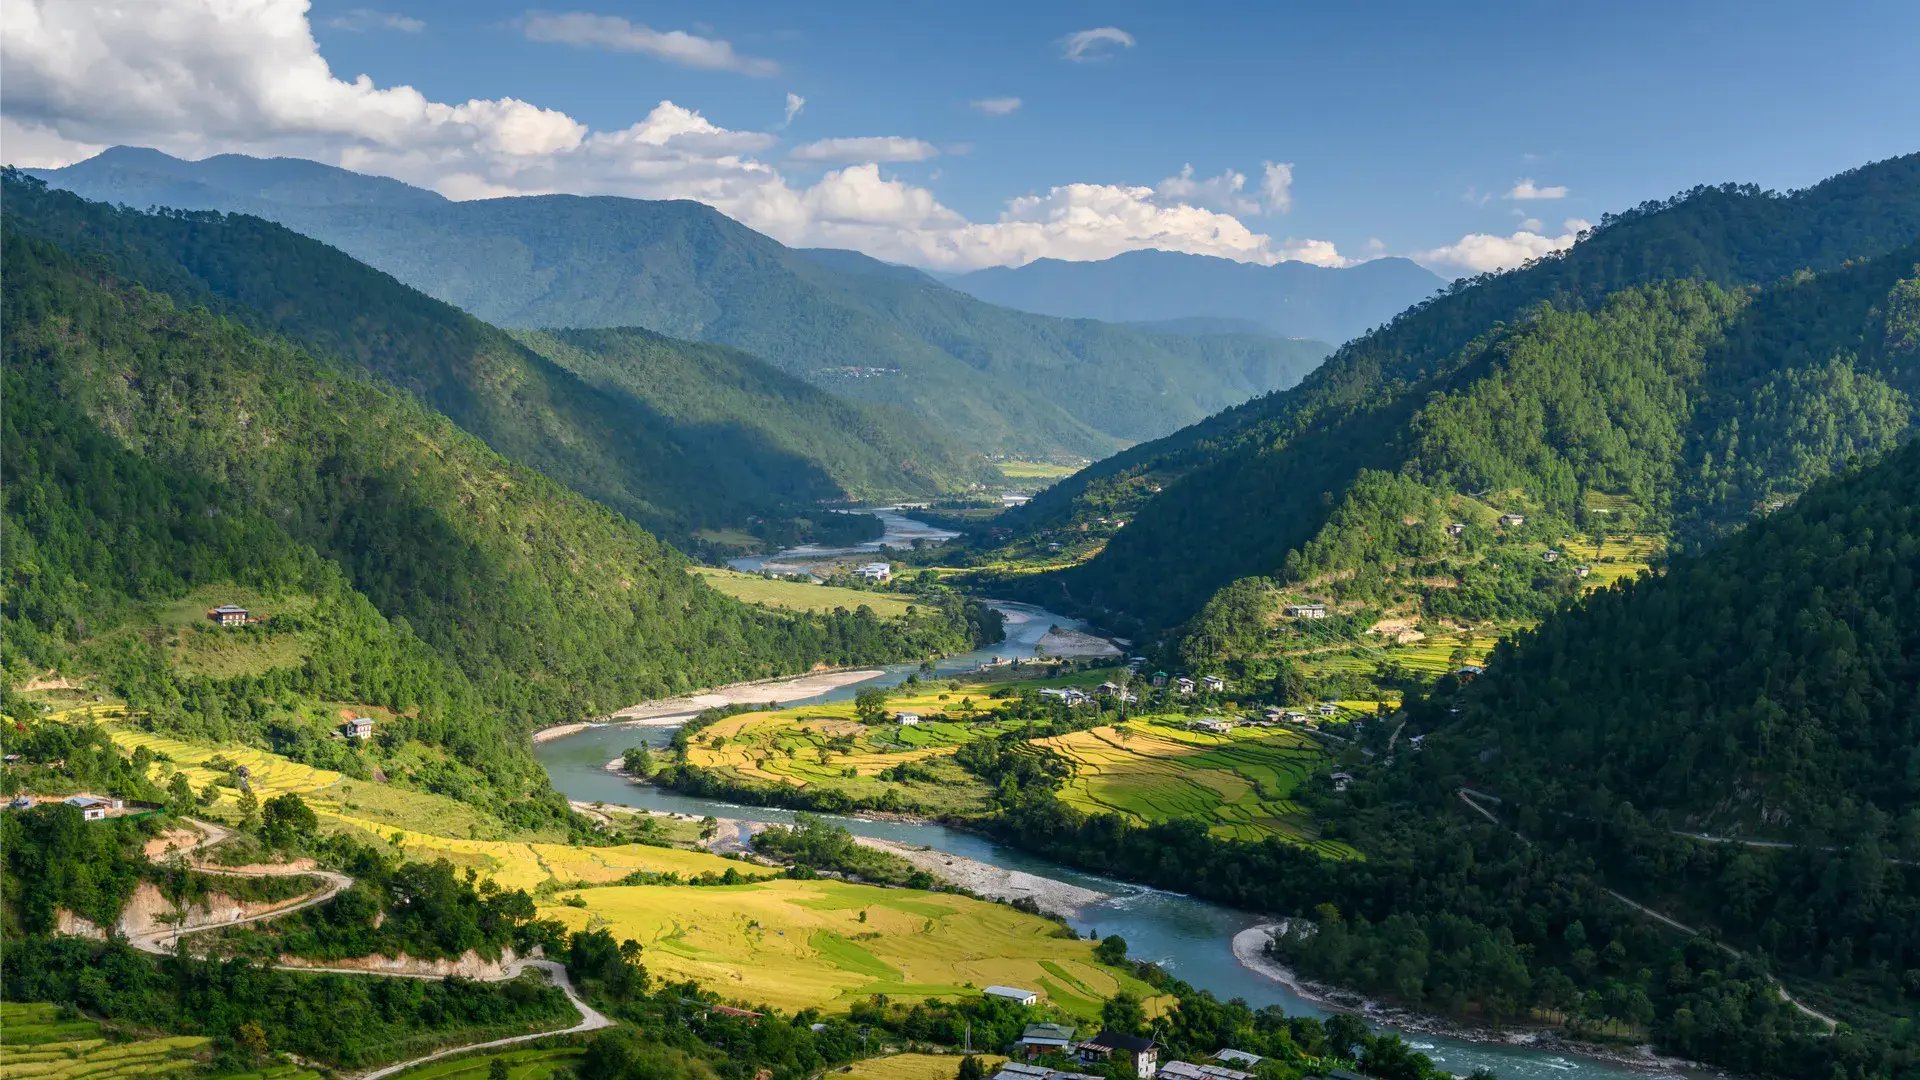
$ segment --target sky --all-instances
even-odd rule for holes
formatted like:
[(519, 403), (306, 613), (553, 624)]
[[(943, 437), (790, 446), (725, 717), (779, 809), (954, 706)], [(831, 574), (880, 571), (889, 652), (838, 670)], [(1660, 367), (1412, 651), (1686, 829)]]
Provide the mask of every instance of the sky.
[(1329, 266), (1403, 254), (1449, 277), (1500, 269), (1565, 246), (1604, 214), (1706, 182), (1798, 188), (1855, 165), (1920, 149), (1920, 3), (1905, 0), (1610, 3), (1258, 2), (794, 3), (562, 0), (547, 8), (494, 0), (12, 0), (0, 9), (0, 158), (23, 167), (68, 164), (116, 144), (152, 146), (188, 158), (223, 152), (307, 157), (469, 198), (555, 192), (698, 199), (788, 244), (854, 248), (888, 260), (950, 271), (1161, 248), (1267, 263), (1293, 258)]

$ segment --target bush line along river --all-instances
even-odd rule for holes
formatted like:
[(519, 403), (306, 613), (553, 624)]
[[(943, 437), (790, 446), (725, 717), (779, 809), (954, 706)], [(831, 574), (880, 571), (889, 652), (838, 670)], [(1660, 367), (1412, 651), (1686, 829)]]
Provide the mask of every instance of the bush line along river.
[[(1238, 962), (1231, 947), (1234, 936), (1269, 919), (1194, 898), (1082, 873), (965, 831), (941, 825), (825, 815), (857, 835), (903, 842), (1099, 891), (1111, 897), (1064, 915), (1081, 934), (1122, 934), (1134, 957), (1153, 961), (1180, 978), (1225, 999), (1239, 997), (1256, 1006), (1279, 1005), (1290, 1015), (1326, 1016), (1327, 1010), (1281, 983)], [(752, 822), (786, 823), (793, 819), (792, 811), (738, 805), (633, 783), (605, 768), (609, 761), (635, 745), (664, 746), (674, 730), (670, 718), (657, 717), (640, 725), (616, 724), (593, 727), (538, 743), (533, 749), (558, 791), (571, 800)], [(1445, 1067), (1462, 1075), (1484, 1065), (1513, 1080), (1578, 1077), (1590, 1080), (1623, 1080), (1675, 1073), (1646, 1070), (1519, 1045), (1473, 1042), (1403, 1029), (1400, 1034)], [(973, 670), (992, 656), (1023, 658), (1036, 656), (1036, 644), (1052, 626), (1084, 631), (1086, 624), (1032, 605), (994, 601), (1006, 618), (1006, 640), (989, 647), (947, 658), (934, 665), (939, 676)], [(795, 548), (762, 558), (734, 560), (735, 568), (753, 572), (767, 566), (789, 572), (805, 569), (790, 561), (876, 550), (882, 545), (904, 546), (915, 538), (936, 541), (953, 536), (891, 511), (881, 511), (887, 532), (879, 541), (846, 549)], [(896, 686), (921, 669), (919, 663), (886, 666), (880, 675), (809, 698), (786, 702), (787, 707), (850, 699), (861, 686)]]

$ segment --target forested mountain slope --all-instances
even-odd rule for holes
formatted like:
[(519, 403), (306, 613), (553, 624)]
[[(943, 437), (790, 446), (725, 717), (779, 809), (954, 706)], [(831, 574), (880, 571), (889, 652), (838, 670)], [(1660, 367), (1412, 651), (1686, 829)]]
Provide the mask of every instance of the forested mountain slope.
[(1343, 342), (1388, 322), (1402, 310), (1430, 296), (1445, 284), (1439, 277), (1407, 259), (1379, 259), (1340, 269), (1292, 261), (1266, 266), (1174, 251), (1140, 250), (1097, 261), (1073, 262), (1044, 258), (1019, 267), (985, 268), (950, 279), (952, 286), (986, 301), (1021, 310), (1062, 317), (1127, 322), (1212, 319), (1246, 321), (1274, 335)]
[[(1700, 536), (1750, 513), (1748, 501), (1790, 494), (1854, 450), (1883, 447), (1910, 425), (1913, 362), (1884, 312), (1899, 308), (1920, 235), (1920, 155), (1858, 169), (1791, 196), (1738, 188), (1705, 188), (1610, 219), (1567, 253), (1512, 272), (1467, 282), (1341, 350), (1297, 388), (1253, 402), (1091, 468), (1038, 497), (1010, 523), (1033, 530), (1136, 512), (1092, 562), (1056, 577), (1052, 595), (1160, 628), (1185, 620), (1216, 590), (1237, 577), (1283, 574), (1291, 557), (1332, 526), (1365, 477), (1363, 518), (1388, 510), (1378, 495), (1380, 477), (1404, 476), (1436, 501), (1471, 494), (1487, 518), (1508, 510), (1560, 515), (1536, 526), (1592, 525), (1585, 507), (1624, 498), (1635, 528)], [(1764, 443), (1739, 438), (1736, 422), (1773, 433)], [(1406, 511), (1436, 535), (1448, 521)], [(1369, 539), (1349, 553), (1382, 553)], [(1765, 284), (1757, 300), (1738, 289)], [(1874, 258), (1870, 270), (1845, 264)]]
[(38, 175), (87, 196), (140, 206), (156, 204), (257, 213), (332, 244), (420, 289), (500, 325), (520, 327), (645, 327), (655, 332), (737, 346), (834, 393), (913, 408), (925, 422), (984, 450), (1098, 456), (1129, 442), (1150, 438), (1246, 398), (1294, 383), (1326, 353), (1323, 344), (1280, 340), (1191, 338), (1090, 322), (1049, 318), (999, 308), (910, 272), (849, 254), (791, 250), (697, 203), (549, 196), (451, 202), (429, 193), (307, 162), (224, 156), (188, 163), (151, 151), (117, 148), (86, 162)]
[(938, 439), (922, 437), (908, 418), (841, 401), (745, 354), (650, 336), (645, 347), (599, 356), (590, 344), (551, 358), (449, 305), (435, 301), (323, 244), (261, 219), (239, 215), (140, 213), (87, 202), (12, 173), (5, 181), (5, 214), (14, 232), (46, 238), (114, 266), (116, 272), (188, 305), (204, 304), (255, 327), (285, 335), (323, 356), (404, 387), (504, 454), (524, 462), (650, 527), (682, 540), (695, 528), (791, 515), (821, 500), (929, 495), (984, 478), (968, 456)]
[[(327, 726), (313, 710), (379, 707), (391, 714), (389, 730), (445, 752), (448, 775), (547, 791), (518, 746), (529, 729), (696, 687), (835, 664), (927, 655), (971, 644), (965, 613), (930, 600), (916, 617), (885, 622), (864, 611), (806, 617), (749, 608), (706, 587), (673, 549), (617, 514), (498, 454), (404, 392), (334, 367), (215, 313), (183, 307), (10, 227), (5, 235), (6, 496), (5, 635), (9, 680), (54, 666), (104, 679), (103, 687), (173, 720), (323, 753)], [(204, 609), (237, 595), (250, 596), (265, 624), (207, 637)]]

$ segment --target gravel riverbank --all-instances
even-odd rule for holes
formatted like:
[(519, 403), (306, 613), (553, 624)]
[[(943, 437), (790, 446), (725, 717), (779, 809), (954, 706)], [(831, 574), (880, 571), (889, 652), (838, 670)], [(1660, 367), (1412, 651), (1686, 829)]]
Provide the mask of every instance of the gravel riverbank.
[(918, 868), (944, 881), (981, 896), (1005, 900), (1030, 899), (1044, 911), (1064, 916), (1072, 915), (1087, 906), (1111, 899), (1109, 894), (1021, 871), (1011, 870), (962, 856), (897, 841), (862, 836), (854, 838), (858, 844), (899, 856)]

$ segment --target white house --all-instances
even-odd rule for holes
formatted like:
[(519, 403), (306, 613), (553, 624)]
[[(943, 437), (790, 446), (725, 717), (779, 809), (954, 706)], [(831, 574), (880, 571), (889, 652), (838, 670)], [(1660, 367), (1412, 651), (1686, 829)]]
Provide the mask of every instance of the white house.
[(1351, 773), (1341, 772), (1336, 772), (1331, 775), (1331, 779), (1336, 792), (1343, 792), (1354, 778)]
[(88, 795), (74, 795), (63, 800), (66, 804), (80, 809), (84, 820), (90, 821), (101, 820), (108, 816), (109, 811), (124, 809), (124, 800), (116, 798), (105, 798)]
[(1526, 519), (1524, 515), (1513, 513), (1508, 513), (1500, 516), (1499, 522), (1503, 527), (1516, 528), (1524, 525)]
[(1467, 526), (1462, 522), (1451, 522), (1446, 527), (1447, 534), (1454, 537), (1460, 537), (1464, 532)]
[(1305, 619), (1325, 619), (1328, 614), (1327, 606), (1323, 603), (1288, 604), (1284, 609), (1284, 614), (1290, 618)]
[(1178, 693), (1182, 695), (1192, 695), (1195, 691), (1195, 683), (1192, 678), (1182, 676), (1176, 680), (1176, 688)]
[(1202, 718), (1193, 722), (1193, 727), (1198, 730), (1221, 735), (1230, 733), (1234, 726), (1231, 721), (1221, 718)]
[(1337, 714), (1338, 710), (1338, 706), (1330, 702), (1324, 702), (1319, 704), (1315, 707), (1315, 711), (1322, 716), (1332, 716)]
[(1575, 567), (1575, 573), (1577, 578), (1584, 579), (1588, 578), (1592, 571), (1592, 567), (1588, 565), (1579, 565)]
[(346, 737), (365, 739), (373, 736), (374, 722), (371, 718), (355, 716), (349, 719), (341, 725), (342, 732)]
[(1221, 677), (1209, 675), (1202, 678), (1202, 685), (1209, 692), (1224, 692), (1227, 688), (1227, 681)]
[(1039, 993), (1026, 989), (996, 984), (985, 987), (982, 992), (984, 996), (1014, 1001), (1024, 1006), (1032, 1006), (1039, 1003)]
[(235, 605), (228, 604), (218, 606), (208, 611), (208, 617), (221, 626), (227, 626), (246, 625), (250, 620), (250, 614), (248, 609)]
[(921, 721), (921, 717), (919, 714), (910, 712), (901, 712), (896, 715), (896, 722), (902, 726), (911, 726), (918, 725)]
[(890, 564), (886, 562), (875, 562), (861, 565), (854, 570), (854, 575), (868, 581), (884, 582), (890, 580), (891, 574)]
[(1548, 549), (1543, 554), (1543, 559), (1549, 563), (1556, 562), (1560, 557), (1561, 553), (1555, 549)]

